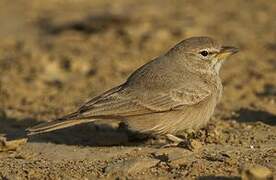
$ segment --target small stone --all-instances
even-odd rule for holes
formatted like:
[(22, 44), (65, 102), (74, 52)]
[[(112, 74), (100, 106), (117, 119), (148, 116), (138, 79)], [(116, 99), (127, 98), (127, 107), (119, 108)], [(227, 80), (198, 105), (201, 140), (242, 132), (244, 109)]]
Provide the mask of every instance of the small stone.
[(197, 151), (202, 148), (202, 146), (201, 142), (200, 142), (196, 140), (192, 139), (190, 140), (186, 140), (178, 144), (180, 145), (177, 146), (185, 148), (191, 151)]
[(205, 159), (209, 161), (214, 161), (223, 162), (227, 161), (230, 157), (230, 156), (224, 153), (218, 152), (220, 153), (205, 153), (204, 158)]
[(153, 154), (155, 158), (159, 159), (162, 162), (168, 163), (170, 166), (174, 168), (175, 167), (177, 168), (179, 165), (184, 164), (190, 161), (193, 161), (194, 159), (193, 152), (180, 148), (172, 148), (170, 149), (163, 149), (158, 151)]
[(196, 140), (191, 140), (191, 146), (193, 151), (196, 151), (201, 149), (202, 147), (202, 143)]
[(261, 166), (256, 166), (254, 167), (253, 167), (242, 170), (241, 177), (242, 180), (273, 180), (273, 176), (271, 170), (268, 169), (268, 168)]
[(119, 163), (108, 165), (105, 169), (105, 173), (108, 175), (120, 175), (131, 174), (135, 174), (144, 170), (154, 166), (160, 161), (156, 159), (151, 159), (145, 158), (143, 159), (133, 159), (124, 161)]
[(0, 137), (0, 152), (12, 151), (16, 151), (20, 146), (24, 145), (27, 141), (27, 139), (25, 138), (15, 140), (7, 141), (5, 137)]

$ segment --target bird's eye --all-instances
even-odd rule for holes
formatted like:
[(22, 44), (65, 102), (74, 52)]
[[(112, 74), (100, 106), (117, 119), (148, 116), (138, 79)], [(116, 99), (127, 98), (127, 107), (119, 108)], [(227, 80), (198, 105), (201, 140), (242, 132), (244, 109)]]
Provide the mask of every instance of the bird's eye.
[(200, 52), (201, 55), (205, 57), (208, 56), (209, 52), (208, 54), (208, 51), (204, 50)]

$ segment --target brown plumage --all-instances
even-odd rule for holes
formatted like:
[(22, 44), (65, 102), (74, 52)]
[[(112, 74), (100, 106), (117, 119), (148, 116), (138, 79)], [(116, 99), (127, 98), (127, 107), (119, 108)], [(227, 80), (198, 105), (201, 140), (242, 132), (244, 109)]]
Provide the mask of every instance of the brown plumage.
[(130, 129), (140, 132), (154, 134), (166, 134), (175, 133), (180, 130), (197, 129), (205, 125), (213, 114), (215, 107), (221, 96), (222, 86), (219, 76), (219, 70), (223, 61), (229, 56), (237, 52), (237, 48), (231, 47), (223, 47), (214, 40), (208, 37), (192, 37), (179, 43), (171, 49), (165, 54), (149, 62), (138, 69), (128, 78), (126, 82), (84, 103), (77, 111), (73, 113), (51, 122), (41, 124), (28, 129), (31, 134), (43, 133), (83, 123), (100, 120), (119, 120), (127, 123)]

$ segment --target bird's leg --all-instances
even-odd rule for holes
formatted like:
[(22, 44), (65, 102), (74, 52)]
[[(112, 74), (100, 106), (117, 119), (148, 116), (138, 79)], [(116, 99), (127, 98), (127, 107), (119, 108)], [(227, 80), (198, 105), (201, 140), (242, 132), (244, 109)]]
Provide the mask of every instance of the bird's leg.
[(171, 134), (167, 134), (165, 135), (167, 139), (168, 140), (172, 142), (161, 147), (163, 148), (174, 147), (178, 147), (181, 142), (186, 141), (182, 139)]
[(180, 138), (171, 134), (166, 134), (166, 138), (171, 141), (175, 143), (179, 143), (183, 141), (184, 140)]
[(167, 144), (161, 147), (164, 147), (162, 148), (175, 147), (181, 147), (191, 150), (193, 149), (191, 143), (189, 139), (183, 139), (175, 136), (171, 134), (166, 134), (166, 138), (170, 141), (173, 142), (168, 144)]

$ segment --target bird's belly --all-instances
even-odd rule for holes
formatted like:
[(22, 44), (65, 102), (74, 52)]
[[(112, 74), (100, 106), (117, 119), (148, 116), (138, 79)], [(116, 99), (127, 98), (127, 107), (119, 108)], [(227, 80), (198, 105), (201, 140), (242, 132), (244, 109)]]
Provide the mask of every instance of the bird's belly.
[(159, 113), (154, 113), (145, 115), (129, 117), (127, 120), (128, 125), (131, 130), (136, 131), (143, 133), (156, 134), (165, 134), (170, 133), (174, 134), (179, 131), (187, 130), (191, 129), (195, 130), (200, 128), (207, 124), (213, 113), (216, 105), (217, 99), (216, 97), (211, 97), (198, 104), (190, 106), (184, 106), (183, 108), (175, 110)]

